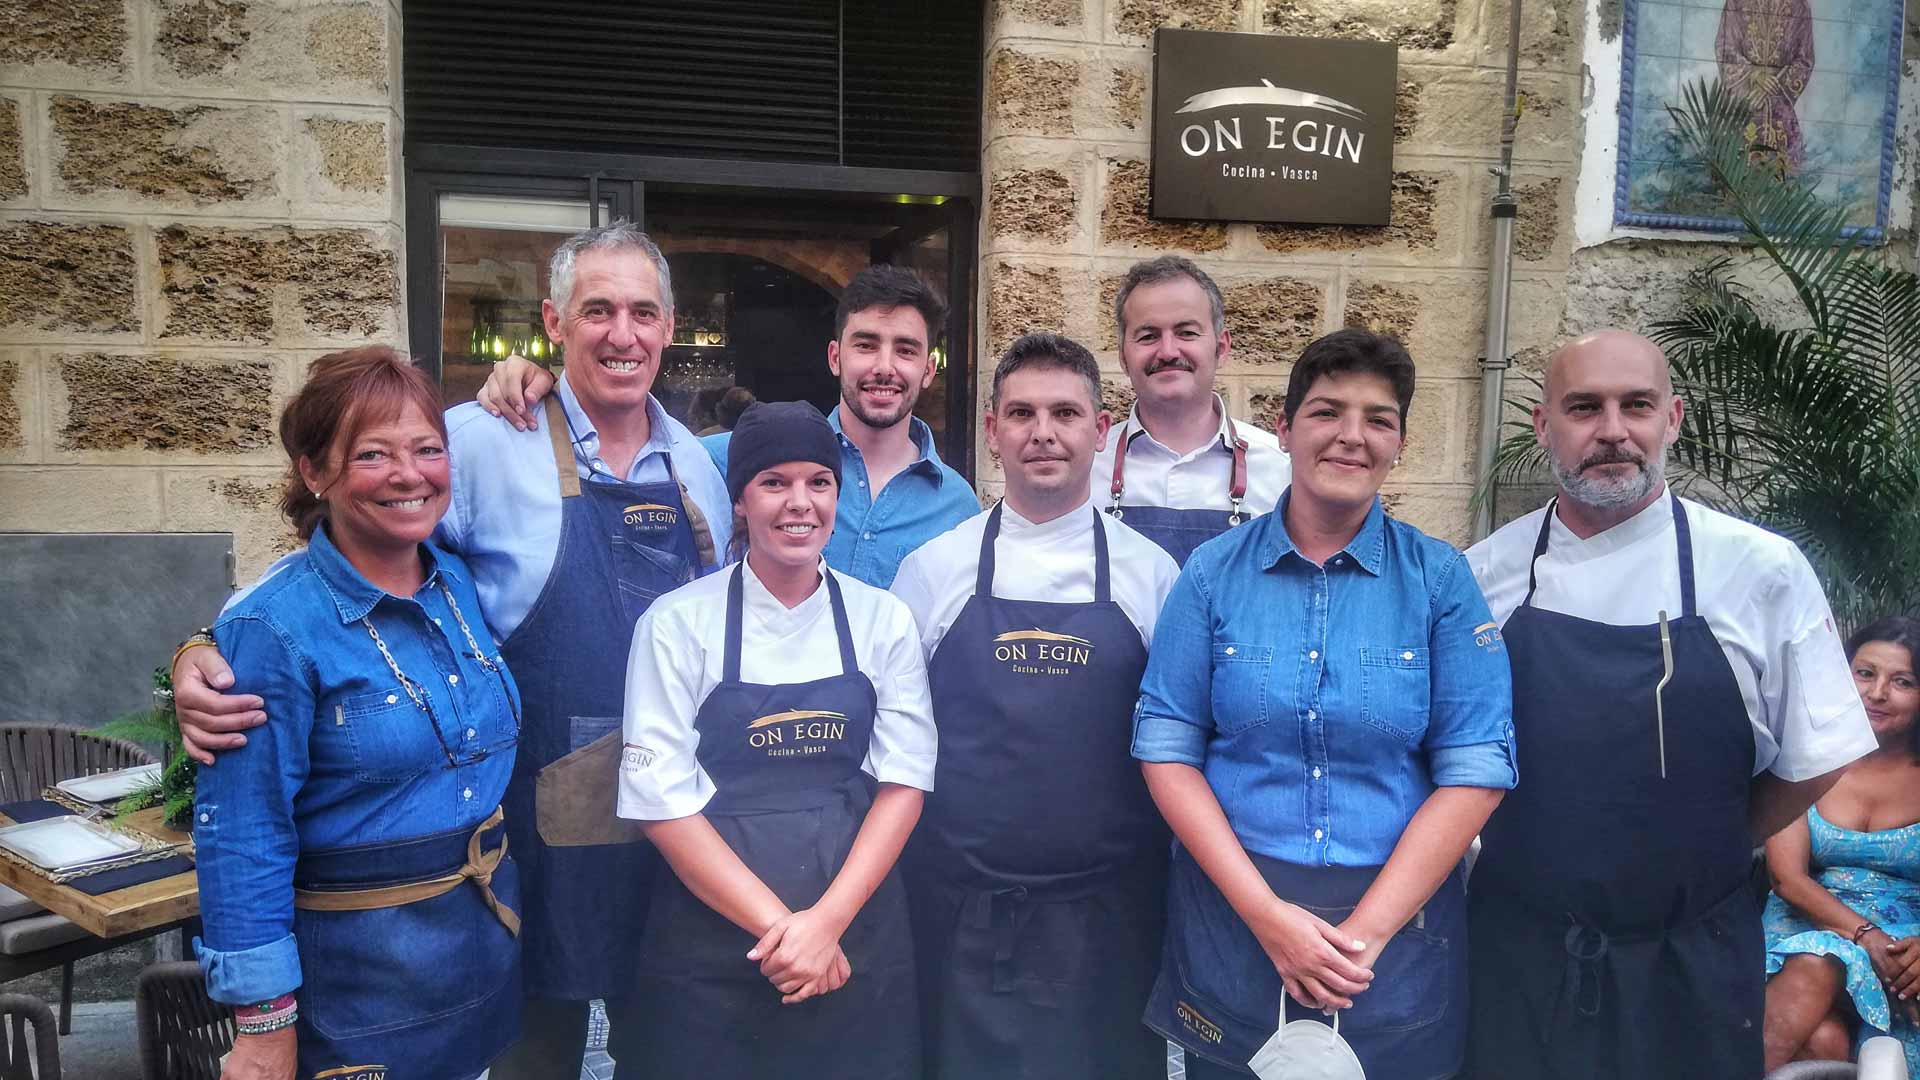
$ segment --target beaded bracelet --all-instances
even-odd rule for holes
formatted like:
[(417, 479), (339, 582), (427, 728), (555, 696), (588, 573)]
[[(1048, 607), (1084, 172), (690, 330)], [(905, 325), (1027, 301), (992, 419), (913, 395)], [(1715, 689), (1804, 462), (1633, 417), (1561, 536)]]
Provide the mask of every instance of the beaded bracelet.
[(1852, 943), (1858, 944), (1867, 933), (1881, 929), (1871, 922), (1866, 922), (1859, 925), (1854, 931), (1850, 939)]
[(294, 995), (288, 992), (268, 1001), (236, 1009), (236, 1026), (239, 1034), (262, 1034), (290, 1026), (297, 1019), (297, 1003)]

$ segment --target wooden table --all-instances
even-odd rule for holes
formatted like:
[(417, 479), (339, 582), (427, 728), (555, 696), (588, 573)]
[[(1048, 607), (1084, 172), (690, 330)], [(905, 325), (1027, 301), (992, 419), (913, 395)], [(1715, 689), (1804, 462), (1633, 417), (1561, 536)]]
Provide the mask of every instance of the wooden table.
[[(198, 915), (197, 876), (193, 870), (95, 896), (66, 884), (56, 883), (8, 859), (0, 857), (0, 882), (101, 938), (120, 938), (181, 922)], [(169, 842), (181, 842), (189, 836), (162, 824), (162, 808), (156, 807), (131, 815), (122, 826)], [(0, 825), (14, 823), (0, 813)]]

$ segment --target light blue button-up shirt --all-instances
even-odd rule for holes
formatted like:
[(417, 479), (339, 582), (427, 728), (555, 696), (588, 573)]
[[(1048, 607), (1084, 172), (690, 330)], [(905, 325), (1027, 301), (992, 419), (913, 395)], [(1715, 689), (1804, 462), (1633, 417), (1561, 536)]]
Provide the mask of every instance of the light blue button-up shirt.
[[(537, 430), (522, 432), (472, 402), (450, 409), (447, 415), (452, 473), (452, 502), (435, 538), (468, 559), (487, 620), (497, 638), (504, 640), (518, 627), (539, 596), (551, 572), (562, 529), (562, 504), (545, 417)], [(732, 506), (723, 480), (697, 437), (649, 396), (650, 440), (636, 455), (625, 481), (658, 482), (671, 478), (667, 459), (708, 523), (719, 558), (723, 560), (732, 535)], [(579, 474), (587, 483), (609, 478), (597, 432), (563, 374), (555, 389), (569, 425)]]
[[(478, 616), (479, 602), (459, 557), (426, 545), (426, 581), (413, 597), (393, 597), (370, 583), (337, 551), (323, 528), (283, 569), (226, 610), (213, 629), (219, 648), (234, 670), (236, 691), (262, 696), (269, 721), (197, 774), (194, 833), (204, 937), (194, 943), (213, 999), (233, 1005), (264, 1001), (302, 985), (302, 967), (294, 933), (293, 880), (300, 853), (417, 837), (477, 825), (499, 805), (514, 766), (519, 694), (503, 664), (482, 665), (459, 626), (462, 616), (491, 662), (499, 655)], [(391, 668), (361, 620), (371, 621), (394, 660)], [(413, 695), (393, 672), (395, 666), (413, 682)]]
[(1276, 510), (1207, 542), (1192, 555), (1161, 613), (1136, 712), (1133, 753), (1141, 761), (1189, 764), (1203, 771), (1244, 848), (1297, 865), (1377, 866), (1385, 863), (1414, 814), (1437, 786), (1513, 787), (1517, 780), (1511, 714), (1511, 672), (1503, 642), (1464, 557), (1451, 547), (1385, 515), (1377, 500), (1359, 532), (1345, 548), (1318, 567), (1297, 552), (1283, 522), (1289, 491)]
[(918, 459), (890, 479), (882, 491), (873, 493), (863, 453), (843, 431), (839, 406), (827, 415), (842, 450), (842, 486), (837, 502), (836, 523), (824, 554), (829, 566), (882, 589), (890, 587), (904, 558), (926, 542), (981, 512), (979, 500), (964, 478), (939, 458), (930, 427), (916, 416), (907, 418), (910, 435), (920, 452)]

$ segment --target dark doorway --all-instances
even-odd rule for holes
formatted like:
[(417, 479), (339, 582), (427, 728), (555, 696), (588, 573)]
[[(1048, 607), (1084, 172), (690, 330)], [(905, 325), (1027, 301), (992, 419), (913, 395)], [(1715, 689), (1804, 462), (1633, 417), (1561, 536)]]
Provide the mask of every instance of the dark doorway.
[(712, 411), (724, 389), (738, 384), (763, 401), (808, 400), (825, 412), (837, 403), (837, 385), (826, 364), (826, 345), (832, 336), (836, 298), (824, 288), (791, 271), (747, 256), (716, 254), (668, 255), (674, 278), (677, 312), (674, 344), (669, 347), (655, 393), (670, 412), (697, 432), (716, 422)]

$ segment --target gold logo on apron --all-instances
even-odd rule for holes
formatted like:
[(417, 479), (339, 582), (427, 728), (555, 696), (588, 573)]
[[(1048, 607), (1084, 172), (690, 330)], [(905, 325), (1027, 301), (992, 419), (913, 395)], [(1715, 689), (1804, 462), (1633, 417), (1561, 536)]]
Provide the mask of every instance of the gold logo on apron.
[(660, 504), (643, 503), (626, 506), (622, 512), (623, 520), (627, 525), (648, 530), (670, 527), (678, 523), (678, 512), (675, 508)]
[(1221, 1043), (1224, 1037), (1221, 1029), (1203, 1016), (1189, 1004), (1183, 1001), (1176, 1001), (1176, 1014), (1184, 1026), (1197, 1037), (1205, 1041), (1215, 1044)]
[(384, 1065), (349, 1065), (326, 1070), (314, 1074), (313, 1080), (385, 1080), (388, 1074), (388, 1067)]
[(756, 718), (747, 725), (749, 746), (766, 751), (769, 757), (800, 756), (825, 752), (828, 742), (844, 740), (847, 716), (840, 712), (801, 709), (784, 711)]
[(1009, 671), (1019, 674), (1061, 676), (1075, 674), (1090, 661), (1094, 646), (1091, 640), (1034, 628), (1004, 632), (993, 639), (995, 659), (1006, 665)]

